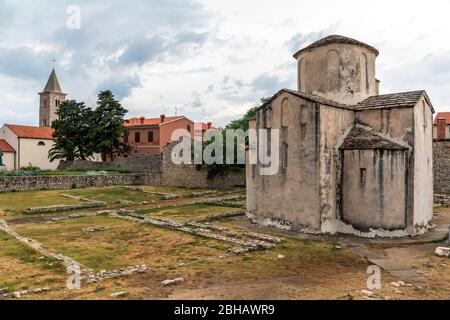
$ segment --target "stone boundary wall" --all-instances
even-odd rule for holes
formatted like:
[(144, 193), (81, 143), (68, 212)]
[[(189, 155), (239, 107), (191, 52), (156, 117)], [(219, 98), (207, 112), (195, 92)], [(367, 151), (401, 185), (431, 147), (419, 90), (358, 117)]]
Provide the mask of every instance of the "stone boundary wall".
[(195, 165), (175, 165), (171, 160), (171, 153), (174, 143), (165, 148), (163, 156), (163, 173), (162, 184), (166, 186), (192, 188), (215, 189), (223, 189), (244, 186), (246, 185), (246, 178), (244, 170), (240, 171), (232, 172), (225, 176), (217, 176), (212, 180), (207, 180), (207, 170), (204, 168), (198, 170)]
[(113, 169), (124, 169), (137, 172), (143, 172), (152, 174), (159, 177), (153, 178), (149, 184), (161, 185), (173, 187), (178, 187), (208, 189), (224, 189), (239, 186), (246, 186), (245, 170), (232, 172), (225, 176), (218, 176), (212, 180), (207, 180), (207, 170), (204, 168), (198, 171), (195, 165), (176, 165), (171, 162), (171, 153), (174, 143), (165, 148), (163, 155), (136, 154), (127, 158), (117, 158), (112, 162), (96, 162), (84, 161), (68, 162), (62, 161), (58, 169), (81, 169), (90, 170)]
[(433, 144), (433, 151), (434, 173), (434, 193), (450, 193), (450, 141), (434, 141)]
[(162, 167), (163, 155), (136, 154), (126, 158), (122, 157), (116, 157), (113, 161), (101, 162), (96, 162), (84, 160), (76, 161), (61, 161), (57, 169), (64, 170), (70, 169), (74, 170), (78, 169), (87, 170), (122, 169), (128, 170), (132, 172), (141, 172), (159, 174), (157, 173), (162, 173)]
[(19, 176), (12, 176), (0, 177), (0, 192), (23, 191), (43, 190), (46, 189), (50, 190), (65, 189), (69, 189), (75, 186), (78, 188), (99, 187), (149, 184), (154, 185), (161, 185), (161, 174), (109, 174), (107, 175), (86, 175), (64, 176), (31, 176), (27, 177)]

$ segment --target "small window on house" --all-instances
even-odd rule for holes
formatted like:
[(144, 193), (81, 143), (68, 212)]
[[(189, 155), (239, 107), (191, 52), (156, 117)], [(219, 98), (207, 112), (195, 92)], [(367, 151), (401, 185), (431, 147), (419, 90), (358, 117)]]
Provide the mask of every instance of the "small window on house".
[(129, 142), (129, 135), (130, 134), (126, 133), (124, 135), (124, 142), (127, 143)]
[(135, 143), (140, 143), (141, 138), (140, 140), (140, 134), (141, 133), (137, 132), (135, 134)]
[(45, 146), (45, 142), (41, 141), (40, 142), (39, 141), (37, 145), (40, 146)]
[(148, 141), (149, 143), (154, 142), (154, 134), (151, 130), (149, 133), (148, 131)]
[(190, 134), (191, 132), (191, 126), (189, 125), (187, 125), (187, 130)]
[(360, 168), (360, 185), (364, 186), (366, 183), (366, 175), (367, 171), (366, 168)]
[(287, 169), (288, 167), (288, 145), (287, 143), (283, 143), (282, 146), (282, 157), (281, 161), (282, 165), (282, 169)]
[(43, 119), (43, 124), (45, 128), (47, 125), (47, 120), (45, 119)]

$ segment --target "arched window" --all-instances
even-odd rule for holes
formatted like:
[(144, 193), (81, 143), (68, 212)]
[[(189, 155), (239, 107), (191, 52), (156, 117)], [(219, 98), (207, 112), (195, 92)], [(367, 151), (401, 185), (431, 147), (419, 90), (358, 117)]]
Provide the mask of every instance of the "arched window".
[(272, 107), (271, 109), (270, 107), (266, 110), (265, 115), (266, 128), (272, 128), (273, 123), (272, 125), (273, 118)]
[(423, 114), (423, 119), (424, 123), (423, 126), (426, 127), (427, 127), (427, 122), (428, 122), (426, 114), (426, 105), (424, 101), (422, 101), (423, 109), (422, 107), (423, 112), (422, 110)]
[(330, 50), (327, 55), (327, 78), (328, 90), (331, 91), (339, 91), (340, 89), (340, 59), (338, 51), (334, 50)]
[(282, 169), (287, 169), (288, 167), (288, 144), (285, 142), (283, 142), (282, 147), (281, 158), (281, 163)]
[(39, 141), (37, 145), (40, 146), (45, 146), (45, 142), (41, 141)]
[(303, 59), (301, 59), (298, 63), (298, 91), (302, 92), (302, 71)]
[(289, 119), (289, 106), (289, 100), (288, 98), (284, 98), (281, 104), (281, 126), (284, 127), (288, 127)]
[(368, 93), (369, 91), (369, 84), (368, 65), (368, 60), (367, 55), (363, 53), (361, 58), (362, 62), (361, 72), (362, 84), (362, 88), (364, 88), (365, 92)]

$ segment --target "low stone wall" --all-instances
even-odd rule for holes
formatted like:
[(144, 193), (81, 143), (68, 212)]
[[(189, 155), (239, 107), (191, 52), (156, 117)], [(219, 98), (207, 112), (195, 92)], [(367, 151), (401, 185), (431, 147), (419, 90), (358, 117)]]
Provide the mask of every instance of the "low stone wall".
[(207, 180), (207, 170), (205, 169), (197, 170), (194, 165), (186, 165), (176, 166), (172, 164), (169, 168), (167, 167), (164, 168), (163, 180), (162, 184), (166, 186), (194, 188), (223, 189), (235, 187), (245, 186), (245, 174), (243, 171), (235, 172), (231, 172), (224, 176), (217, 176), (211, 180)]
[(118, 157), (114, 159), (114, 161), (101, 162), (83, 161), (61, 161), (57, 169), (64, 170), (70, 169), (75, 170), (79, 169), (86, 170), (123, 169), (128, 170), (132, 172), (158, 173), (162, 173), (162, 162), (163, 158), (162, 155), (136, 154), (126, 158), (122, 157)]
[(433, 151), (434, 173), (434, 193), (450, 193), (450, 141), (437, 141), (433, 143)]
[(161, 175), (155, 174), (111, 174), (107, 175), (87, 175), (65, 176), (32, 176), (28, 177), (18, 176), (12, 176), (0, 177), (0, 192), (23, 191), (41, 190), (46, 189), (52, 190), (61, 189), (69, 189), (73, 187), (81, 188), (94, 187), (120, 186), (123, 185), (140, 185), (144, 184), (159, 185), (161, 184)]
[(240, 186), (245, 186), (246, 184), (245, 170), (232, 172), (224, 176), (217, 176), (211, 180), (207, 180), (207, 169), (203, 168), (199, 171), (195, 165), (175, 165), (172, 161), (171, 154), (174, 144), (172, 144), (165, 148), (163, 156), (163, 170), (162, 184), (166, 186), (194, 188), (198, 188), (223, 189)]
[(71, 162), (61, 161), (59, 168), (60, 170), (69, 169), (99, 170), (110, 169), (125, 169), (135, 172), (150, 173), (152, 178), (143, 184), (161, 185), (175, 187), (214, 189), (224, 189), (239, 186), (245, 186), (246, 179), (244, 170), (240, 171), (232, 172), (225, 176), (218, 176), (211, 180), (207, 180), (207, 170), (204, 168), (198, 171), (195, 165), (176, 165), (171, 162), (171, 151), (174, 144), (167, 146), (162, 155), (156, 155), (138, 154), (125, 158), (117, 158), (111, 162), (101, 162), (79, 161)]

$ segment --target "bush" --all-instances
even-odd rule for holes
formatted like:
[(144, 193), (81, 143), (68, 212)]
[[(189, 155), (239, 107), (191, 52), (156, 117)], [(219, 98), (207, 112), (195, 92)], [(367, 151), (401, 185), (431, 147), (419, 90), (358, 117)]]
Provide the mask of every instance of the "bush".
[(39, 172), (42, 170), (38, 167), (32, 166), (30, 163), (28, 166), (20, 168), (20, 171), (27, 172)]

